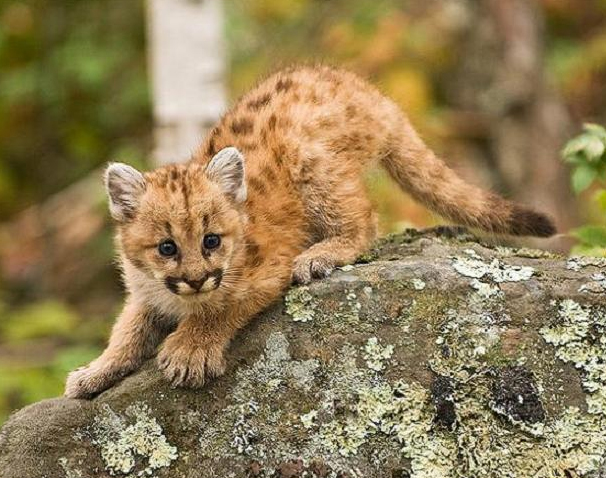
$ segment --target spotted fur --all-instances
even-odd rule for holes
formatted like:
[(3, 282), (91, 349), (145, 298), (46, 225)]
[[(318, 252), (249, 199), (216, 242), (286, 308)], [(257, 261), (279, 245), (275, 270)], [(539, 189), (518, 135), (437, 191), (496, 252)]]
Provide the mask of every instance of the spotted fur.
[[(335, 267), (353, 261), (376, 236), (376, 217), (363, 186), (363, 174), (372, 164), (381, 164), (406, 191), (435, 211), (460, 223), (494, 233), (553, 235), (555, 227), (547, 217), (465, 183), (427, 148), (398, 107), (354, 74), (325, 67), (289, 69), (270, 77), (241, 99), (221, 120), (187, 164), (171, 165), (143, 174), (125, 165), (111, 165), (106, 173), (111, 212), (117, 223), (117, 242), (128, 292), (126, 305), (114, 328), (107, 348), (97, 360), (69, 375), (65, 393), (72, 397), (89, 397), (104, 390), (159, 351), (156, 361), (173, 385), (197, 387), (208, 377), (220, 374), (224, 368), (224, 351), (235, 332), (271, 303), (279, 298), (292, 281), (303, 283), (327, 275)], [(178, 254), (169, 258), (159, 255), (158, 244), (169, 238), (179, 246)], [(216, 250), (205, 250), (202, 245), (204, 234), (220, 234), (222, 242)]]

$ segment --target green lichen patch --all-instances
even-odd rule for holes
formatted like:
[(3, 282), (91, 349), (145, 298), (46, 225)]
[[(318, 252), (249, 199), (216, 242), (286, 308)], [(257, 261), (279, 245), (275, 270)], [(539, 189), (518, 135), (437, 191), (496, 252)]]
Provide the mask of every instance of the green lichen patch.
[(582, 305), (567, 298), (559, 303), (557, 320), (540, 330), (541, 335), (549, 343), (556, 346), (556, 356), (565, 362), (571, 363), (578, 369), (582, 371), (582, 385), (589, 394), (586, 399), (589, 412), (606, 415), (606, 312), (601, 308)]
[(177, 449), (169, 443), (158, 421), (151, 415), (151, 411), (146, 404), (139, 402), (132, 405), (121, 415), (112, 410), (108, 405), (103, 405), (101, 411), (95, 420), (93, 428), (93, 443), (99, 448), (106, 470), (112, 475), (121, 475), (129, 477), (150, 476), (158, 469), (168, 467), (178, 456)]
[(376, 337), (370, 337), (364, 347), (364, 358), (368, 367), (373, 370), (378, 372), (384, 370), (386, 366), (385, 362), (390, 359), (393, 354), (394, 349), (393, 345), (381, 345)]
[(460, 274), (464, 276), (476, 279), (489, 278), (498, 283), (507, 282), (515, 282), (528, 280), (534, 275), (535, 271), (532, 267), (511, 265), (507, 264), (496, 258), (489, 263), (485, 262), (472, 248), (464, 251), (469, 257), (453, 257), (452, 267)]
[(274, 332), (267, 339), (263, 357), (256, 361), (250, 368), (239, 370), (237, 374), (241, 385), (236, 392), (236, 396), (244, 401), (250, 397), (249, 392), (253, 382), (257, 382), (256, 390), (264, 390), (268, 393), (274, 393), (281, 388), (286, 386), (301, 390), (308, 390), (313, 383), (315, 371), (319, 368), (319, 362), (314, 359), (300, 361), (291, 359), (288, 341), (285, 335), (279, 332)]
[(477, 279), (473, 279), (470, 284), (476, 291), (479, 296), (484, 299), (498, 298), (502, 298), (503, 294), (500, 289), (498, 285), (494, 285), (489, 283), (483, 282)]
[(71, 467), (68, 462), (67, 458), (63, 457), (59, 459), (59, 464), (62, 470), (63, 470), (64, 476), (66, 478), (83, 478), (83, 474), (78, 470)]
[(332, 321), (337, 326), (342, 329), (345, 326), (352, 326), (358, 324), (360, 317), (360, 312), (362, 308), (362, 304), (360, 299), (356, 290), (350, 289), (345, 290), (345, 300), (341, 300), (338, 305), (338, 307), (325, 317), (325, 321)]
[(596, 273), (591, 275), (591, 282), (584, 284), (579, 288), (579, 292), (584, 292), (598, 294), (602, 294), (606, 293), (606, 273)]
[(295, 322), (308, 322), (313, 320), (316, 310), (315, 302), (313, 296), (311, 295), (307, 286), (292, 287), (285, 298), (286, 311), (292, 318)]
[(414, 289), (420, 291), (420, 290), (424, 290), (426, 286), (426, 283), (422, 280), (418, 278), (415, 278), (411, 280), (412, 285)]
[[(312, 399), (307, 396), (317, 380), (315, 376), (320, 366), (319, 360), (296, 360), (292, 358), (287, 337), (282, 332), (274, 332), (267, 338), (263, 355), (250, 366), (241, 367), (236, 373), (235, 387), (230, 395), (228, 403), (220, 412), (210, 417), (201, 417), (198, 426), (200, 432), (199, 442), (201, 455), (211, 458), (220, 454), (224, 457), (231, 457), (235, 460), (250, 460), (279, 462), (281, 457), (289, 455), (284, 431), (278, 433), (277, 429), (284, 427), (295, 436), (301, 423), (299, 417)], [(293, 408), (286, 406), (277, 408), (278, 401), (291, 404)]]
[(524, 247), (520, 248), (516, 248), (501, 246), (497, 246), (493, 249), (502, 257), (518, 257), (534, 259), (557, 259), (562, 257), (549, 251)]
[(597, 257), (579, 256), (572, 256), (567, 262), (566, 266), (568, 270), (576, 271), (577, 272), (582, 270), (583, 268), (588, 267), (606, 268), (606, 258)]

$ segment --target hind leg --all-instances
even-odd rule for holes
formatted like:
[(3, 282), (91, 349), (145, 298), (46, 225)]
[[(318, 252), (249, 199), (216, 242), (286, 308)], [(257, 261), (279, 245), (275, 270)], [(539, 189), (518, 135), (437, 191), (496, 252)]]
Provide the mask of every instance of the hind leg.
[(300, 284), (306, 284), (316, 278), (323, 278), (329, 275), (335, 267), (342, 266), (352, 262), (362, 253), (366, 250), (370, 243), (376, 236), (376, 216), (369, 202), (365, 197), (345, 201), (348, 210), (338, 209), (333, 211), (340, 221), (329, 230), (325, 238), (314, 244), (295, 258), (293, 266), (293, 282)]

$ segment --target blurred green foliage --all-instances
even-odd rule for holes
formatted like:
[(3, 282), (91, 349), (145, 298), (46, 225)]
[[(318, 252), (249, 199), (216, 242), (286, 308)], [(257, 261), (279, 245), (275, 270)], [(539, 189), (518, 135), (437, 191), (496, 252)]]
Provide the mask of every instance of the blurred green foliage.
[[(61, 2), (49, 0), (4, 0), (0, 5), (0, 223), (28, 206), (39, 202), (81, 178), (110, 159), (142, 163), (150, 148), (151, 122), (148, 79), (146, 70), (144, 1), (127, 2), (114, 0), (68, 0)], [(97, 308), (95, 304), (86, 304), (86, 298), (73, 304), (60, 297), (42, 297), (34, 291), (25, 294), (11, 289), (10, 284), (3, 284), (5, 289), (0, 297), (0, 424), (11, 410), (40, 399), (61, 394), (66, 373), (96, 356), (103, 348), (113, 317), (111, 308), (91, 317), (89, 310)], [(109, 264), (113, 253), (107, 248), (101, 249), (94, 240), (91, 253), (103, 254)], [(31, 296), (39, 299), (30, 304)], [(107, 230), (99, 238), (109, 236)]]
[(126, 2), (115, 0), (71, 0), (60, 2), (49, 0), (4, 0), (0, 9), (0, 220), (56, 191), (60, 190), (110, 158), (125, 156), (143, 157), (148, 148), (150, 124), (148, 85), (145, 67), (143, 1)]
[[(592, 188), (592, 201), (604, 217), (606, 217), (606, 129), (599, 125), (593, 124), (585, 124), (583, 133), (568, 142), (562, 152), (563, 160), (571, 165), (573, 169), (572, 176), (572, 184), (574, 191), (578, 194)], [(581, 254), (606, 256), (606, 225), (587, 225), (570, 231), (579, 241), (579, 245), (575, 247), (574, 252)]]
[(0, 324), (0, 338), (2, 357), (0, 361), (0, 423), (5, 419), (9, 411), (31, 402), (62, 394), (66, 373), (98, 356), (105, 338), (109, 332), (109, 321), (82, 317), (64, 303), (54, 300), (46, 300), (3, 312)]
[[(146, 61), (144, 1), (110, 0), (3, 0), (0, 4), (0, 222), (8, 220), (31, 204), (39, 203), (111, 159), (143, 164), (151, 146), (151, 116)], [(462, 14), (455, 0), (225, 0), (230, 58), (229, 89), (234, 99), (274, 69), (299, 61), (338, 63), (364, 73), (408, 110), (418, 128), (434, 144), (446, 135), (440, 113), (448, 111), (443, 86), (451, 68), (457, 64), (458, 27)], [(84, 290), (76, 277), (73, 289), (60, 296), (15, 290), (0, 278), (0, 423), (10, 411), (42, 398), (61, 394), (66, 373), (96, 356), (103, 347), (120, 300), (115, 290), (102, 297), (94, 290)], [(547, 75), (575, 115), (575, 119), (606, 123), (606, 0), (537, 0), (546, 10)], [(408, 200), (379, 171), (368, 178), (380, 214), (382, 231), (432, 223), (425, 210)], [(599, 225), (606, 209), (606, 195), (599, 193), (588, 205), (587, 221), (597, 223), (597, 229), (586, 229), (578, 237), (589, 245), (601, 241)], [(111, 260), (107, 229), (88, 248), (109, 265)], [(575, 174), (577, 185), (588, 184), (589, 172)], [(598, 148), (592, 138), (588, 151), (596, 153)], [(109, 273), (98, 280), (117, 280)]]

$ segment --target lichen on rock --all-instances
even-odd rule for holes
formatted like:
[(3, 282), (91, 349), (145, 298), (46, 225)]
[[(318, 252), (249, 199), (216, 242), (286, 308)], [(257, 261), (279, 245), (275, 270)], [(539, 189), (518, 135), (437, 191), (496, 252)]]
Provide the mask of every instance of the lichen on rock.
[[(150, 408), (141, 401), (128, 407), (122, 415), (118, 414), (107, 405), (103, 406), (100, 414), (96, 417), (92, 432), (93, 436), (93, 442), (99, 449), (107, 471), (112, 475), (118, 474), (135, 477), (152, 475), (158, 469), (168, 467), (178, 456), (177, 449), (169, 443), (158, 421), (152, 416)], [(138, 459), (145, 461), (141, 466), (137, 467)]]
[(368, 367), (374, 371), (379, 372), (385, 368), (385, 362), (390, 359), (393, 354), (394, 348), (391, 344), (385, 346), (381, 345), (376, 337), (370, 337), (368, 340), (364, 348), (364, 358)]
[(528, 266), (522, 266), (510, 265), (496, 258), (488, 263), (483, 260), (472, 248), (465, 251), (469, 257), (453, 257), (453, 268), (462, 275), (476, 279), (487, 277), (498, 283), (505, 282), (513, 282), (529, 280), (535, 272), (533, 268)]
[(308, 322), (314, 319), (315, 311), (315, 307), (314, 300), (307, 286), (300, 286), (298, 287), (293, 287), (287, 294), (285, 298), (286, 310), (293, 320), (299, 322)]
[(540, 332), (546, 341), (556, 346), (555, 355), (562, 361), (571, 363), (578, 369), (582, 371), (582, 385), (589, 393), (586, 399), (589, 412), (606, 415), (606, 309), (580, 304), (567, 298), (558, 304), (558, 318), (551, 324), (542, 328)]
[(411, 282), (414, 289), (417, 290), (424, 290), (426, 286), (426, 283), (421, 279), (417, 278), (413, 278)]
[(577, 272), (581, 271), (583, 268), (588, 267), (606, 268), (606, 258), (596, 257), (574, 256), (569, 258), (566, 264), (567, 269)]
[(17, 413), (0, 432), (0, 477), (37, 476), (42, 465), (48, 478), (101, 478), (109, 475), (134, 477), (149, 472), (155, 477), (238, 478), (572, 478), (598, 478), (606, 468), (605, 357), (606, 306), (600, 303), (601, 296), (581, 287), (601, 281), (599, 262), (581, 259), (570, 262), (550, 254), (484, 245), (465, 236), (412, 233), (385, 239), (370, 251), (374, 261), (340, 269), (327, 279), (290, 290), (284, 303), (268, 310), (236, 336), (228, 352), (228, 372), (197, 391), (172, 390), (152, 362), (92, 401), (55, 400), (41, 403)]

